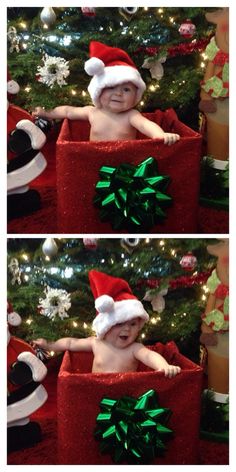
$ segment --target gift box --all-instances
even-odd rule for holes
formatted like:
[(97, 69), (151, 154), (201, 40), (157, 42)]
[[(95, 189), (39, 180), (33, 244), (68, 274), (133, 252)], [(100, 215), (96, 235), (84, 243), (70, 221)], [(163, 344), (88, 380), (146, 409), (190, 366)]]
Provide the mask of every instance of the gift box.
[[(201, 139), (201, 135), (189, 128), (179, 121), (174, 111), (170, 109), (164, 112), (158, 111), (151, 113), (143, 114), (149, 119), (157, 123), (167, 132), (174, 132), (180, 135), (181, 139), (172, 146), (165, 145), (159, 139), (151, 139), (139, 134), (136, 140), (107, 142), (89, 142), (89, 123), (84, 121), (72, 121), (64, 120), (57, 142), (56, 160), (57, 164), (58, 218), (58, 231), (62, 233), (119, 233), (128, 232), (124, 228), (115, 231), (109, 221), (101, 221), (100, 210), (92, 203), (96, 193), (95, 186), (100, 179), (99, 172), (102, 166), (111, 166), (116, 167), (122, 164), (127, 163), (137, 166), (150, 156), (154, 158), (158, 166), (158, 174), (169, 176), (170, 180), (166, 193), (172, 198), (171, 206), (164, 210), (165, 216), (164, 221), (158, 222), (148, 232), (155, 233), (194, 233), (197, 229), (197, 215), (200, 179)], [(146, 232), (138, 230), (135, 232)]]
[(112, 458), (109, 453), (104, 454), (100, 453), (100, 443), (94, 436), (97, 415), (101, 412), (100, 405), (101, 400), (105, 397), (116, 399), (126, 396), (137, 398), (153, 388), (157, 393), (160, 408), (168, 408), (172, 412), (167, 425), (173, 431), (173, 435), (166, 444), (166, 449), (163, 457), (156, 457), (151, 464), (198, 464), (199, 427), (200, 419), (200, 410), (202, 383), (202, 368), (180, 354), (173, 341), (165, 345), (158, 343), (149, 348), (163, 355), (169, 363), (179, 365), (182, 369), (180, 374), (171, 379), (165, 377), (163, 373), (154, 371), (140, 363), (138, 371), (125, 373), (91, 373), (93, 357), (91, 353), (65, 352), (58, 378), (58, 459), (60, 464), (113, 464)]

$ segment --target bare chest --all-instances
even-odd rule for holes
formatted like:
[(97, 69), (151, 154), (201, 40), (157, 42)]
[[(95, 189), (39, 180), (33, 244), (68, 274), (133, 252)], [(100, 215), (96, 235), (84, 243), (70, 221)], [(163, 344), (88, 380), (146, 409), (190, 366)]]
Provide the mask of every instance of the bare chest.
[(129, 120), (127, 114), (121, 114), (107, 115), (97, 110), (90, 119), (91, 130), (90, 131), (90, 141), (102, 141), (125, 140), (136, 139), (136, 130), (130, 125)]
[(105, 344), (101, 344), (96, 347), (94, 351), (94, 359), (92, 371), (95, 372), (128, 372), (137, 370), (138, 363), (136, 359), (134, 358), (132, 350), (128, 348), (124, 349), (116, 349)]

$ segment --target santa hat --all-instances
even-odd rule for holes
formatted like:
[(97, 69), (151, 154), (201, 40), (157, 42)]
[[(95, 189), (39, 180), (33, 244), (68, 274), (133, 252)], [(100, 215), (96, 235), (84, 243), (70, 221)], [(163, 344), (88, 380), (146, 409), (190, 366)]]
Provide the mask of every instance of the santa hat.
[(89, 273), (90, 286), (95, 300), (95, 306), (97, 313), (92, 325), (95, 332), (98, 338), (103, 338), (106, 333), (114, 326), (119, 323), (122, 323), (137, 317), (141, 318), (143, 327), (145, 322), (149, 320), (149, 316), (142, 304), (132, 293), (131, 289), (128, 283), (123, 279), (111, 276), (95, 270), (91, 270)]
[(20, 315), (13, 310), (13, 307), (11, 303), (7, 301), (7, 321), (9, 325), (14, 326), (18, 326), (20, 325), (22, 320), (21, 319)]
[(135, 65), (127, 53), (121, 49), (115, 47), (111, 47), (96, 41), (92, 41), (90, 44), (90, 59), (85, 62), (84, 68), (88, 75), (93, 76), (88, 87), (89, 93), (95, 106), (99, 106), (100, 104), (99, 98), (104, 88), (111, 87), (127, 82), (132, 82), (137, 88), (136, 100), (135, 105), (140, 101), (145, 90), (146, 86), (140, 74)]

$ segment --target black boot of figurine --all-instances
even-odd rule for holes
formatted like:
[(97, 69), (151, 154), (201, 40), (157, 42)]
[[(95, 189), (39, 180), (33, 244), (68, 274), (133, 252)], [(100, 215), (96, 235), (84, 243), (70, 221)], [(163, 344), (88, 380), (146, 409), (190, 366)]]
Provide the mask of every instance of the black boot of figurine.
[(30, 422), (25, 425), (19, 426), (14, 426), (7, 428), (7, 453), (23, 449), (34, 446), (36, 444), (41, 441), (42, 437), (41, 429), (39, 424), (35, 422)]
[(14, 194), (8, 195), (7, 200), (7, 220), (9, 221), (15, 218), (26, 216), (31, 214), (41, 208), (41, 200), (39, 192), (33, 189), (31, 189), (23, 193)]

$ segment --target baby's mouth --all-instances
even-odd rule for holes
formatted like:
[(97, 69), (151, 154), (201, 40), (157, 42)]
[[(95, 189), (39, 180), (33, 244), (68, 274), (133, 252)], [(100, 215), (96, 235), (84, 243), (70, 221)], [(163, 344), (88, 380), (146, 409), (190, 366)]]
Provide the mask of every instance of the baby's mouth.
[(128, 337), (127, 335), (123, 335), (119, 336), (120, 339), (124, 341), (125, 341), (129, 338)]

